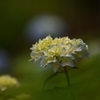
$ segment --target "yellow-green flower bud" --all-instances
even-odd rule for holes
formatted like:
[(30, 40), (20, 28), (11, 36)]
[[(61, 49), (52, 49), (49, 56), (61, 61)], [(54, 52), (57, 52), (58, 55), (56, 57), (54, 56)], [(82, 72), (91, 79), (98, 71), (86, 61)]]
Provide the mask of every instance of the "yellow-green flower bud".
[(17, 100), (25, 100), (32, 97), (31, 96), (31, 95), (23, 93), (23, 94), (18, 95), (16, 96)]
[(32, 60), (37, 61), (40, 59), (41, 59), (41, 63), (40, 63), (42, 67), (44, 67), (49, 64), (53, 65), (54, 66), (54, 70), (55, 72), (57, 71), (59, 67), (63, 67), (67, 66), (74, 67), (76, 62), (77, 62), (79, 58), (86, 57), (88, 58), (89, 54), (88, 49), (88, 45), (85, 44), (82, 39), (69, 39), (68, 37), (58, 38), (52, 39), (52, 37), (51, 36), (47, 36), (45, 39), (41, 40), (40, 40), (35, 44), (32, 46), (31, 51), (32, 49), (31, 56)]
[(9, 100), (17, 100), (13, 98), (9, 98), (11, 99), (6, 99)]

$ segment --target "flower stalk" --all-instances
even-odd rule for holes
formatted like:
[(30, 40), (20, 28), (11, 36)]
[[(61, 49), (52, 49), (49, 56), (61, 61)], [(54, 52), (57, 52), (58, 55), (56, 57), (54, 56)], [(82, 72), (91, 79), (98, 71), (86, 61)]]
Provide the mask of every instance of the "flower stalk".
[(6, 98), (5, 94), (6, 90), (4, 91), (2, 91), (1, 97), (2, 95), (2, 100), (5, 100), (5, 96)]
[(68, 71), (67, 67), (64, 67), (64, 73), (65, 73), (68, 84), (69, 87), (71, 85), (68, 73)]
[[(64, 67), (64, 71), (68, 84), (68, 86), (71, 86), (70, 79), (68, 74), (68, 70), (66, 66)], [(72, 92), (70, 93), (72, 100), (75, 100), (73, 93)]]

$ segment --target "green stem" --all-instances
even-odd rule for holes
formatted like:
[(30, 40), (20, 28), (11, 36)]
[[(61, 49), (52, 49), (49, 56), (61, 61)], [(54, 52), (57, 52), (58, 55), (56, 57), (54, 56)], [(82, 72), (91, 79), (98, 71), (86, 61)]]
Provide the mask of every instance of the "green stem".
[(5, 100), (5, 92), (7, 91), (2, 91), (2, 100)]
[(65, 73), (68, 84), (69, 87), (71, 85), (69, 77), (67, 68), (65, 66), (64, 68), (64, 73)]
[[(68, 74), (68, 70), (66, 66), (64, 68), (64, 73), (65, 73), (68, 84), (68, 86), (71, 86), (70, 79)], [(71, 92), (70, 94), (72, 98), (72, 100), (75, 100), (73, 93)]]

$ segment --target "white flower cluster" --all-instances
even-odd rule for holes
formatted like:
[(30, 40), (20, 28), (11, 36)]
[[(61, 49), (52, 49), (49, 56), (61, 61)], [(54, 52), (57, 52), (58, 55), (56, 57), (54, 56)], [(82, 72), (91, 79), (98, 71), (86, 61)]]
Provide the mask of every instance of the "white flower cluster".
[(41, 40), (39, 40), (35, 45), (34, 43), (31, 49), (32, 50), (31, 55), (32, 60), (37, 61), (40, 59), (41, 59), (41, 62), (40, 63), (42, 67), (44, 67), (49, 64), (53, 65), (54, 72), (56, 72), (60, 67), (71, 66), (69, 67), (74, 67), (76, 62), (81, 58), (83, 57), (87, 57), (88, 59), (89, 54), (88, 47), (89, 46), (85, 44), (87, 43), (84, 43), (82, 39), (70, 39), (67, 37), (58, 38), (52, 39), (52, 37), (51, 36), (47, 36), (45, 39)]

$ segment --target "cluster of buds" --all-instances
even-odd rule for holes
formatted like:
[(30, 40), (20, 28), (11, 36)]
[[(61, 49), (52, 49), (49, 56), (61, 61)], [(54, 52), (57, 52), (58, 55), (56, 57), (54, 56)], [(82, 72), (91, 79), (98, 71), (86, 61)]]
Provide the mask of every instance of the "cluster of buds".
[(51, 64), (53, 67), (54, 72), (58, 72), (56, 71), (60, 68), (66, 67), (64, 66), (74, 67), (77, 62), (80, 58), (87, 57), (88, 59), (89, 54), (88, 47), (89, 46), (85, 44), (87, 43), (84, 43), (82, 39), (70, 39), (67, 37), (57, 38), (53, 39), (51, 36), (47, 36), (45, 39), (41, 40), (40, 39), (37, 43), (33, 44), (32, 48), (30, 49), (32, 50), (31, 55), (30, 53), (32, 59), (30, 60), (39, 61), (37, 60), (41, 59), (40, 65), (43, 67), (44, 67), (49, 64)]

